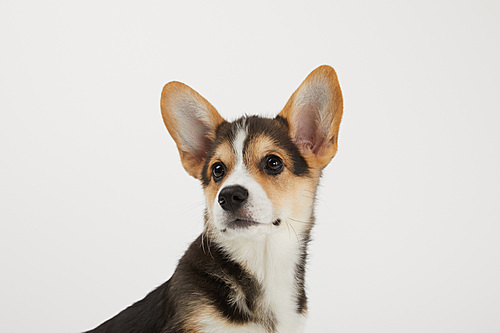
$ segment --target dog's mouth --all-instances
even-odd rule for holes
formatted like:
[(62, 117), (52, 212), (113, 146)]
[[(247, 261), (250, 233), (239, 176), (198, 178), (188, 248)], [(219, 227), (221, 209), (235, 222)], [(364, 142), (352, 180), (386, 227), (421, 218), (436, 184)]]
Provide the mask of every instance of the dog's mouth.
[(254, 226), (260, 225), (261, 223), (250, 219), (244, 218), (236, 218), (228, 222), (228, 228), (235, 229), (241, 229), (248, 228)]
[[(225, 232), (228, 229), (247, 229), (251, 227), (256, 226), (262, 225), (268, 223), (263, 223), (247, 218), (238, 217), (231, 220), (226, 223), (226, 227), (221, 231)], [(273, 221), (272, 220), (272, 225), (277, 226), (281, 225), (281, 219), (277, 219)]]

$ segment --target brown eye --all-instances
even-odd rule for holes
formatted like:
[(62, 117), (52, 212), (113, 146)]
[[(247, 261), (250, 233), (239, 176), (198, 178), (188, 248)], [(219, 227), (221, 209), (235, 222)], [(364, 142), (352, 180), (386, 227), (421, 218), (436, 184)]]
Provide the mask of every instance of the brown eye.
[(212, 175), (215, 182), (221, 181), (226, 172), (226, 168), (224, 164), (221, 162), (217, 162), (213, 164), (212, 169)]
[(264, 158), (265, 163), (264, 164), (264, 168), (267, 173), (272, 175), (276, 175), (282, 172), (284, 167), (283, 161), (278, 156), (274, 155), (270, 155)]

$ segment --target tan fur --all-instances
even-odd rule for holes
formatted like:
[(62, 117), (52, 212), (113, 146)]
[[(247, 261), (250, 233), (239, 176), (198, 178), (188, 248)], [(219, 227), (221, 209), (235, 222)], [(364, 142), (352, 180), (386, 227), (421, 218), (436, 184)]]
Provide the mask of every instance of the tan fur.
[[(293, 216), (299, 216), (311, 206), (319, 179), (319, 171), (312, 169), (310, 175), (305, 177), (300, 177), (293, 174), (287, 166), (292, 165), (291, 157), (273, 143), (272, 139), (262, 134), (252, 140), (247, 148), (246, 163), (249, 172), (254, 178), (264, 189), (267, 195), (272, 202), (274, 207), (280, 210), (290, 210)], [(259, 168), (259, 164), (262, 158), (269, 155), (275, 155), (281, 158), (285, 166), (283, 172), (277, 175), (267, 175)], [(298, 223), (297, 228), (302, 229), (301, 223)]]
[(180, 82), (173, 81), (165, 85), (162, 91), (160, 104), (164, 122), (170, 134), (176, 143), (181, 159), (182, 164), (187, 172), (192, 176), (201, 180), (201, 175), (204, 156), (193, 154), (191, 150), (183, 142), (179, 129), (179, 118), (178, 113), (184, 110), (178, 110), (179, 104), (186, 103), (197, 103), (200, 107), (204, 107), (209, 118), (205, 119), (207, 130), (206, 137), (211, 140), (215, 140), (215, 130), (219, 124), (225, 121), (216, 110), (209, 102), (190, 87)]
[(186, 320), (182, 328), (188, 333), (208, 332), (219, 333), (226, 333), (231, 332), (240, 333), (259, 333), (270, 332), (269, 329), (264, 328), (269, 326), (265, 322), (260, 325), (256, 323), (252, 324), (242, 324), (232, 323), (223, 316), (221, 314), (208, 300), (204, 300), (204, 302), (197, 302), (196, 304), (192, 304), (189, 309), (189, 315), (186, 316)]
[[(211, 166), (217, 162), (221, 162), (225, 164), (227, 169), (227, 175), (229, 175), (234, 168), (235, 162), (235, 153), (231, 143), (227, 142), (222, 142), (217, 148), (213, 156), (208, 164), (207, 175), (210, 179), (212, 174)], [(209, 185), (204, 188), (205, 194), (207, 201), (207, 207), (210, 213), (212, 212), (213, 204), (218, 191), (224, 182), (219, 182), (217, 183), (212, 181)]]

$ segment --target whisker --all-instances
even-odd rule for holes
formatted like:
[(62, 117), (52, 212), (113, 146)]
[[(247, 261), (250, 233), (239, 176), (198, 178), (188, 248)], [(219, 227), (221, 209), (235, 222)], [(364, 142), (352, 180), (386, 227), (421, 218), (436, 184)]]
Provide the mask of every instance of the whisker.
[(289, 235), (289, 239), (291, 235), (290, 230), (290, 225), (286, 220), (285, 223), (286, 223)]
[(206, 229), (205, 227), (201, 234), (201, 244), (203, 253), (206, 254), (204, 246), (204, 237), (206, 230)]
[[(208, 227), (208, 226), (212, 220), (211, 218), (208, 218), (205, 223), (203, 231), (201, 237), (202, 235), (202, 248), (204, 253), (205, 253), (206, 255), (208, 250), (208, 254), (214, 259), (214, 258), (211, 252), (211, 240), (210, 233)], [(206, 239), (207, 249), (207, 251), (205, 251), (204, 240), (205, 239)]]
[(191, 210), (196, 209), (194, 208), (205, 207), (206, 205), (206, 203), (203, 199), (202, 201), (194, 202), (185, 206), (187, 208), (185, 209)]
[(296, 231), (293, 226), (294, 225), (291, 225), (287, 220), (286, 223), (293, 231), (296, 237), (297, 241), (300, 246), (301, 242)]
[(207, 243), (209, 255), (212, 257), (213, 260), (214, 258), (211, 252), (211, 236), (210, 238), (207, 234), (207, 238), (208, 242)]
[(305, 224), (309, 224), (312, 222), (308, 221), (303, 221), (292, 218), (288, 218), (288, 219), (293, 221), (296, 222)]

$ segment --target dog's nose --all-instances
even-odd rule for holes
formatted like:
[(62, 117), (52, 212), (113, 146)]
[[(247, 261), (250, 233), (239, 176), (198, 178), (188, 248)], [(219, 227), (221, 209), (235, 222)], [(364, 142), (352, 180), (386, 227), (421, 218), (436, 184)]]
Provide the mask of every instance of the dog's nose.
[(233, 212), (234, 213), (245, 203), (248, 197), (248, 191), (244, 187), (237, 185), (233, 185), (225, 187), (221, 190), (218, 197), (218, 201), (220, 205), (224, 210)]

